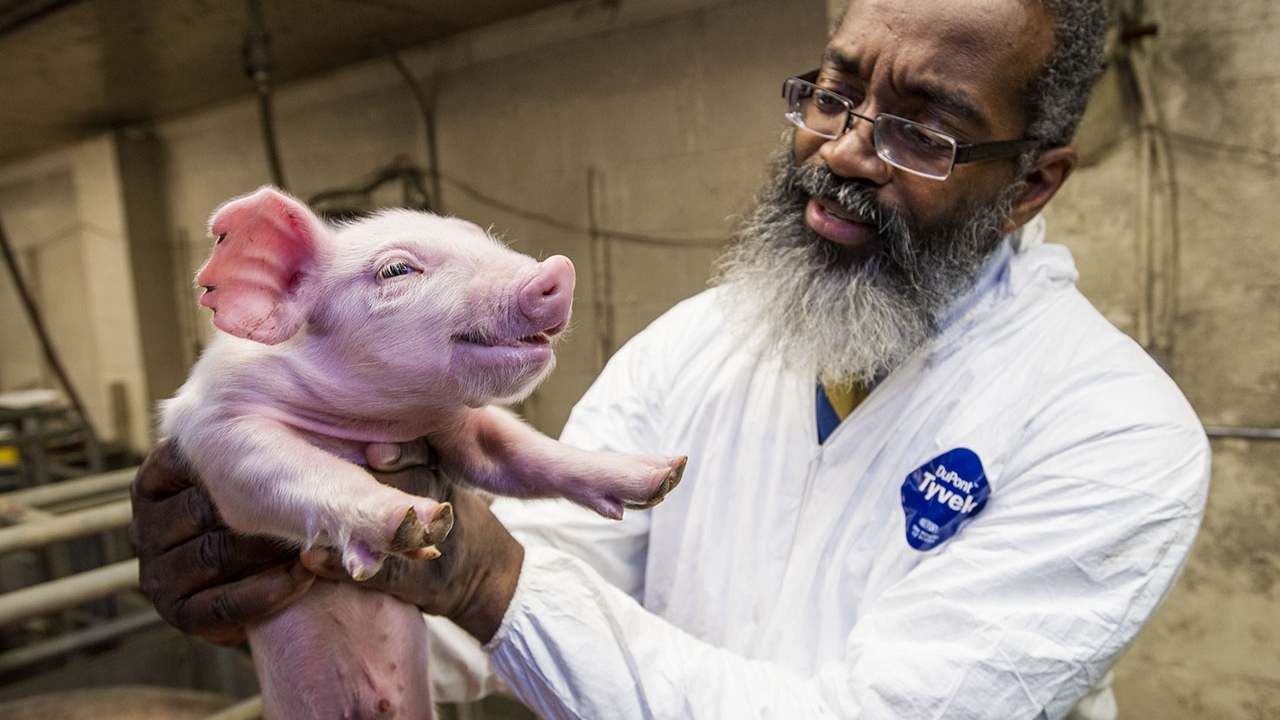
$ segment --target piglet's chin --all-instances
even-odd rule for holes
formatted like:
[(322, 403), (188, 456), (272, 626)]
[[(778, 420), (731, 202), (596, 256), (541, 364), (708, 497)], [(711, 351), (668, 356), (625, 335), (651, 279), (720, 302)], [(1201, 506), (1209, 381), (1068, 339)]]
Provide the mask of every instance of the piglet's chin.
[(517, 341), (510, 344), (490, 345), (462, 342), (454, 342), (451, 366), (467, 368), (467, 374), (474, 380), (473, 387), (490, 402), (507, 403), (521, 400), (553, 369), (555, 357), (550, 342), (545, 338), (535, 342)]

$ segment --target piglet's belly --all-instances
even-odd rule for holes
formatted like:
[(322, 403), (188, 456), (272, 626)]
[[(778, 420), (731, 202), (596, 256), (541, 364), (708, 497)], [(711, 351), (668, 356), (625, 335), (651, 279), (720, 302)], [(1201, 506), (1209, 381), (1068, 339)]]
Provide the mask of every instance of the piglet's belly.
[(266, 720), (326, 720), (330, 719), (433, 720), (427, 672), (427, 632), (419, 609), (389, 596), (348, 584), (317, 580), (304, 597), (277, 615), (250, 629), (249, 638), (263, 695)]

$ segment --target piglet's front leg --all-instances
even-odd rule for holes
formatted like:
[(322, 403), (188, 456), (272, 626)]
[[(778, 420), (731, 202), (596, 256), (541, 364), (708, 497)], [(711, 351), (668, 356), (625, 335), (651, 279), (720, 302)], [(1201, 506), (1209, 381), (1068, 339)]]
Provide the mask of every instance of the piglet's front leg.
[(222, 424), (211, 423), (184, 436), (183, 449), (202, 476), (217, 479), (206, 487), (227, 524), (238, 531), (251, 534), (270, 534), (299, 542), (303, 547), (326, 546), (339, 548), (347, 571), (359, 581), (372, 576), (389, 553), (423, 558), (427, 548), (444, 539), (452, 525), (452, 506), (416, 496), (382, 484), (361, 467), (308, 443), (285, 425), (270, 419), (250, 417)]
[(688, 458), (586, 451), (557, 441), (535, 430), (507, 411), (494, 407), (484, 407), (469, 411), (460, 424), (447, 431), (433, 434), (428, 438), (439, 452), (445, 467), (477, 487), (502, 495), (526, 498), (563, 497), (609, 518), (620, 519), (625, 508), (640, 509), (656, 506), (679, 482)]

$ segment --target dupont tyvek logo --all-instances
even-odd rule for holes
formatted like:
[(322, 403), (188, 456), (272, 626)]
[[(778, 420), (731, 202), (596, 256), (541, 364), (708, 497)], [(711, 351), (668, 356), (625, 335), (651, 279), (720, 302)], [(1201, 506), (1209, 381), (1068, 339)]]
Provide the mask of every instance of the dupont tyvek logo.
[(912, 547), (921, 551), (931, 550), (956, 534), (962, 525), (985, 507), (990, 490), (981, 461), (974, 452), (966, 448), (957, 448), (940, 455), (909, 474), (902, 486), (902, 503), (906, 518), (906, 539)]

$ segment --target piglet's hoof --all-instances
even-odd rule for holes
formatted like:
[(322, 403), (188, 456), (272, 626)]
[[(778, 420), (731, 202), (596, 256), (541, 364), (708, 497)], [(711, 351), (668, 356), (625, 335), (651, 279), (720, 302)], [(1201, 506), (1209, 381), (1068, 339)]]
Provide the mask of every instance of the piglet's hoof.
[(437, 544), (446, 538), (453, 525), (453, 513), (451, 504), (447, 502), (437, 506), (432, 517), (424, 525), (414, 508), (409, 508), (398, 526), (388, 547), (389, 551), (395, 553), (406, 553)]
[(666, 495), (678, 485), (681, 479), (688, 460), (687, 456), (682, 456), (671, 461), (671, 466), (650, 499), (644, 503), (625, 505), (630, 509), (646, 509), (657, 505), (664, 499)]

